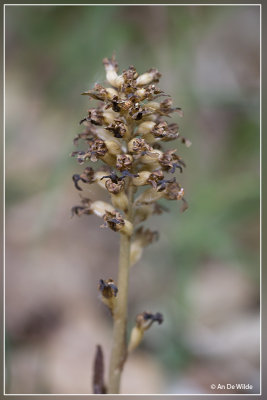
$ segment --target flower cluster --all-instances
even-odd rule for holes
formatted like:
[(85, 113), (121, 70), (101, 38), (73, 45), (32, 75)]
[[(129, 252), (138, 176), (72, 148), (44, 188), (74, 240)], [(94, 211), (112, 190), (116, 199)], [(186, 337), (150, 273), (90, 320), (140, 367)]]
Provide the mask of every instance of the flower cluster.
[[(74, 142), (76, 146), (81, 139), (86, 145), (87, 149), (82, 151), (74, 151), (71, 155), (77, 158), (79, 164), (101, 160), (105, 166), (95, 171), (92, 166), (87, 166), (82, 173), (73, 175), (74, 184), (77, 190), (82, 191), (87, 184), (96, 184), (109, 192), (111, 204), (101, 201), (95, 201), (82, 197), (82, 204), (72, 208), (72, 214), (94, 214), (104, 219), (103, 226), (130, 236), (135, 235), (139, 239), (132, 242), (131, 254), (141, 253), (143, 247), (157, 239), (158, 235), (148, 235), (148, 232), (136, 226), (153, 214), (161, 212), (165, 209), (156, 202), (161, 198), (183, 201), (182, 212), (188, 207), (184, 197), (184, 190), (174, 176), (170, 178), (166, 174), (174, 174), (177, 169), (182, 172), (185, 164), (181, 157), (176, 154), (176, 149), (163, 150), (162, 143), (176, 139), (180, 139), (188, 147), (191, 142), (180, 136), (178, 124), (174, 123), (169, 124), (163, 119), (175, 112), (182, 116), (181, 108), (173, 107), (171, 98), (156, 86), (161, 75), (155, 68), (139, 75), (133, 65), (118, 75), (118, 65), (114, 57), (103, 60), (106, 72), (106, 79), (110, 87), (105, 87), (97, 83), (93, 90), (89, 90), (81, 94), (98, 101), (98, 105), (89, 109), (87, 115), (79, 122), (84, 126), (84, 130), (75, 137)], [(131, 185), (136, 193), (140, 187), (147, 187), (141, 194), (137, 195), (134, 201), (134, 212), (132, 221), (127, 220), (127, 215), (129, 199), (128, 194)], [(141, 257), (132, 255), (132, 262), (136, 261)], [(137, 251), (137, 241), (141, 249)], [(160, 102), (159, 97), (165, 98)]]

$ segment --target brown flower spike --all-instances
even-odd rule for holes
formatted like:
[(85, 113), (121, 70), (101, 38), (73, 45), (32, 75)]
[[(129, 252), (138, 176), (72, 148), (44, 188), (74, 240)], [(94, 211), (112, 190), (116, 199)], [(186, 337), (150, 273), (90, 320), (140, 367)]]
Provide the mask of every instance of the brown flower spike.
[[(163, 149), (164, 143), (179, 139), (187, 148), (192, 144), (189, 140), (180, 136), (178, 124), (168, 122), (164, 119), (174, 113), (183, 116), (181, 108), (173, 106), (171, 98), (156, 86), (161, 76), (157, 69), (153, 68), (140, 75), (132, 65), (119, 75), (117, 62), (114, 56), (110, 59), (106, 58), (103, 61), (106, 73), (107, 88), (97, 83), (93, 89), (81, 93), (99, 104), (90, 107), (85, 117), (79, 122), (85, 129), (74, 138), (74, 145), (84, 142), (83, 150), (73, 151), (72, 156), (77, 158), (79, 164), (89, 163), (83, 171), (72, 175), (75, 188), (81, 192), (86, 191), (87, 185), (97, 185), (107, 192), (110, 202), (82, 197), (81, 204), (72, 207), (72, 214), (77, 216), (93, 214), (103, 219), (102, 227), (107, 227), (120, 235), (120, 249), (118, 279), (116, 286), (113, 279), (100, 279), (98, 287), (103, 301), (111, 311), (114, 323), (108, 385), (104, 384), (103, 373), (104, 369), (102, 348), (98, 345), (94, 371), (94, 393), (119, 393), (121, 373), (127, 357), (140, 343), (146, 330), (156, 321), (160, 324), (164, 321), (162, 314), (145, 312), (138, 315), (128, 345), (126, 341), (126, 329), (129, 268), (140, 260), (144, 248), (158, 239), (158, 232), (146, 229), (140, 224), (154, 214), (160, 214), (167, 209), (157, 202), (161, 199), (182, 201), (181, 212), (189, 207), (184, 197), (184, 190), (174, 174), (183, 172), (185, 164), (175, 148)], [(96, 162), (103, 162), (99, 169), (94, 168)]]

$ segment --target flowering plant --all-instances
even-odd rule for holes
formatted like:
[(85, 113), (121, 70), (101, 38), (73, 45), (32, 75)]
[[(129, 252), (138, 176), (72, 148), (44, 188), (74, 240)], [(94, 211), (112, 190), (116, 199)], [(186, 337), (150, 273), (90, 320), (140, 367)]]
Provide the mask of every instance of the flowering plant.
[[(98, 287), (103, 301), (110, 309), (114, 323), (108, 386), (104, 385), (103, 370), (103, 354), (101, 346), (97, 346), (94, 368), (93, 387), (94, 393), (119, 393), (121, 374), (127, 357), (140, 343), (146, 330), (156, 321), (160, 324), (164, 321), (161, 313), (144, 312), (137, 315), (135, 326), (132, 330), (128, 346), (126, 342), (128, 287), (129, 269), (140, 260), (144, 248), (158, 239), (158, 233), (144, 228), (141, 224), (153, 214), (160, 214), (167, 210), (157, 202), (162, 198), (182, 201), (181, 212), (188, 208), (184, 195), (184, 190), (174, 176), (167, 178), (167, 174), (174, 174), (177, 169), (181, 173), (186, 165), (175, 149), (163, 150), (163, 143), (178, 139), (187, 146), (191, 145), (190, 141), (180, 136), (178, 125), (174, 123), (169, 124), (163, 119), (176, 111), (182, 117), (182, 109), (173, 106), (171, 98), (156, 86), (161, 76), (157, 69), (151, 69), (140, 75), (132, 65), (119, 76), (117, 61), (113, 58), (103, 60), (106, 72), (106, 77), (109, 87), (96, 84), (93, 90), (81, 93), (99, 102), (99, 106), (88, 109), (88, 115), (79, 122), (84, 126), (83, 132), (78, 134), (73, 141), (76, 146), (81, 139), (86, 143), (87, 151), (74, 151), (71, 155), (77, 158), (79, 164), (84, 164), (90, 161), (94, 163), (101, 159), (103, 166), (96, 170), (88, 165), (81, 174), (73, 174), (74, 184), (77, 190), (82, 191), (82, 184), (96, 184), (109, 192), (111, 203), (95, 200), (82, 196), (81, 203), (72, 208), (72, 215), (93, 214), (103, 219), (103, 227), (107, 227), (120, 234), (120, 244), (119, 267), (117, 285), (112, 278), (107, 280), (100, 279)], [(161, 97), (166, 97), (161, 101), (155, 101)]]

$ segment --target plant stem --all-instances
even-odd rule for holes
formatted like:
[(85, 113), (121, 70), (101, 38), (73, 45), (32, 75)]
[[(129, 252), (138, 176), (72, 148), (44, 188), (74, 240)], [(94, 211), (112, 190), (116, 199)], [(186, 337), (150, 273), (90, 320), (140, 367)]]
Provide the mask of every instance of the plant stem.
[[(121, 375), (127, 355), (126, 337), (127, 317), (128, 291), (129, 270), (130, 252), (131, 237), (120, 233), (120, 247), (119, 260), (118, 283), (118, 293), (117, 302), (113, 316), (114, 323), (113, 332), (113, 340), (109, 370), (109, 375), (108, 394), (118, 394), (120, 390), (120, 385)], [(128, 197), (129, 203), (127, 215), (127, 219), (132, 222), (133, 187), (130, 182), (128, 190)]]

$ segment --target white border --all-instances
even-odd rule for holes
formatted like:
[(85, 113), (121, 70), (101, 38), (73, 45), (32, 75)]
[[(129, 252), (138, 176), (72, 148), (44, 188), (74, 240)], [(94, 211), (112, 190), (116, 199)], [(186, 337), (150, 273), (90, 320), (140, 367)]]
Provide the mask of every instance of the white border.
[[(255, 6), (260, 7), (260, 92), (260, 278), (262, 277), (262, 3), (242, 4), (237, 4), (233, 3), (229, 4), (206, 3), (200, 4), (191, 3), (171, 4), (103, 4), (52, 4), (48, 3), (46, 4), (4, 4), (3, 11), (3, 323), (3, 389), (4, 387), (3, 395), (6, 396), (87, 396), (97, 396), (94, 394), (28, 394), (27, 393), (19, 394), (5, 393), (6, 378), (5, 369), (5, 6), (11, 6)], [(108, 394), (96, 395), (99, 396), (181, 396), (191, 397), (202, 396), (262, 396), (262, 278), (260, 281), (260, 393), (247, 393), (243, 394), (233, 393), (218, 393), (196, 394)]]
[(95, 3), (89, 4), (70, 4), (66, 3), (66, 4), (62, 3), (58, 4), (49, 4), (51, 3), (43, 4), (15, 4), (11, 3), (13, 4), (4, 4), (4, 8), (6, 6), (260, 6), (261, 9), (261, 3), (253, 3), (249, 4), (243, 3), (244, 4), (238, 3), (231, 3), (227, 4), (217, 3), (213, 3), (209, 4), (209, 3), (198, 4), (192, 3), (170, 4), (169, 3), (165, 4), (140, 4), (136, 3), (130, 4), (99, 4)]

